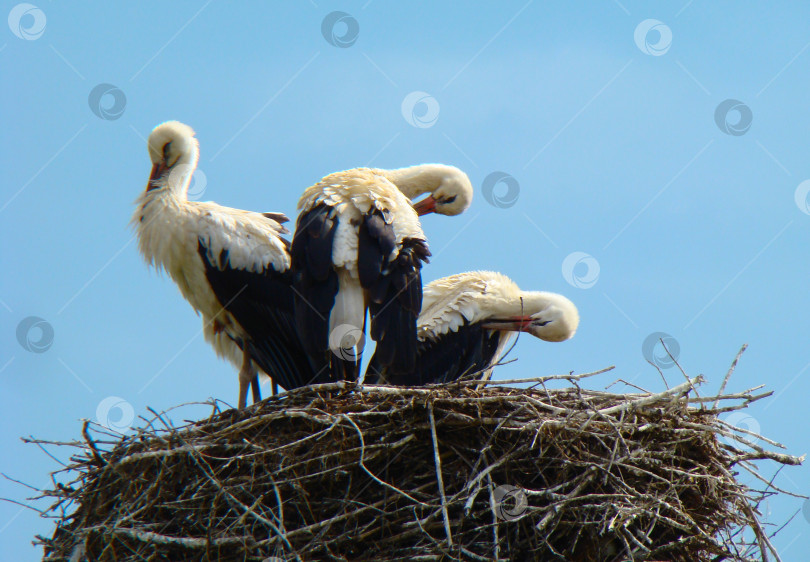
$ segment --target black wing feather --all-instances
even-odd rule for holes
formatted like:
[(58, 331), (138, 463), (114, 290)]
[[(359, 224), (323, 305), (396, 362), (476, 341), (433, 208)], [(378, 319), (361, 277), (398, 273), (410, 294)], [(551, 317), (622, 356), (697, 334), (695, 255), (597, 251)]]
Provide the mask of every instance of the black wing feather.
[(360, 224), (358, 230), (358, 273), (361, 286), (367, 289), (373, 288), (381, 276), (387, 257), (394, 248), (395, 240), (392, 225), (386, 225), (379, 211), (372, 211)]
[(480, 323), (462, 325), (456, 332), (448, 332), (437, 339), (417, 342), (416, 360), (413, 370), (405, 372), (390, 369), (375, 354), (370, 361), (366, 371), (364, 382), (370, 384), (384, 383), (402, 386), (417, 386), (454, 381), (463, 375), (483, 371), (492, 365), (501, 335), (498, 331), (484, 329)]
[(206, 276), (215, 294), (223, 307), (231, 313), (249, 336), (247, 343), (233, 338), (242, 349), (246, 344), (254, 362), (279, 385), (288, 390), (309, 384), (318, 379), (318, 372), (307, 356), (294, 327), (294, 305), (290, 271), (280, 272), (269, 266), (260, 273), (230, 267), (228, 250), (223, 250), (213, 264), (205, 240), (199, 238), (198, 251), (205, 267)]
[(295, 326), (306, 352), (316, 365), (329, 364), (329, 318), (338, 290), (338, 279), (332, 263), (333, 242), (337, 227), (337, 220), (334, 209), (324, 204), (319, 204), (308, 211), (299, 215), (290, 251), (292, 260)]
[(284, 213), (278, 212), (265, 212), (261, 214), (265, 217), (271, 219), (275, 221), (280, 224), (284, 223), (289, 221), (289, 219)]
[[(417, 349), (416, 330), (416, 321), (421, 310), (422, 296), (421, 268), (430, 255), (426, 242), (421, 239), (408, 238), (403, 240), (396, 258), (391, 263), (384, 263), (384, 267), (374, 284), (363, 287), (369, 290), (371, 297), (369, 305), (371, 320), (371, 336), (377, 343), (375, 354), (379, 363), (395, 373), (409, 373), (414, 369)], [(388, 232), (393, 236), (393, 229), (391, 225), (386, 225), (387, 231), (383, 230), (378, 240), (380, 248), (387, 249), (389, 242)], [(369, 233), (374, 231), (369, 227)]]

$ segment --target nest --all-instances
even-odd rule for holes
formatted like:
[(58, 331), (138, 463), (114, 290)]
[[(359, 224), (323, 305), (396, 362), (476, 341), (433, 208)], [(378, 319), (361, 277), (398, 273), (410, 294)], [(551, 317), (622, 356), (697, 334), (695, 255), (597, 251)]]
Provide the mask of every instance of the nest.
[(798, 464), (804, 459), (768, 451), (757, 443), (779, 444), (725, 424), (718, 416), (771, 394), (740, 393), (700, 398), (698, 376), (662, 393), (617, 394), (581, 388), (579, 382), (592, 374), (534, 378), (532, 388), (466, 382), (419, 388), (367, 387), (346, 383), (313, 386), (274, 397), (244, 410), (221, 410), (215, 401), (209, 418), (175, 428), (160, 414), (135, 433), (121, 437), (87, 423), (68, 470), (72, 480), (44, 493), (57, 499), (51, 512), (58, 523), (53, 538), (38, 537), (48, 560), (375, 560), (559, 560), (592, 561), (654, 560), (685, 561), (779, 559), (758, 517), (757, 504), (775, 489), (765, 480), (759, 493), (735, 478), (741, 468), (757, 472), (752, 461), (765, 458), (780, 464)]

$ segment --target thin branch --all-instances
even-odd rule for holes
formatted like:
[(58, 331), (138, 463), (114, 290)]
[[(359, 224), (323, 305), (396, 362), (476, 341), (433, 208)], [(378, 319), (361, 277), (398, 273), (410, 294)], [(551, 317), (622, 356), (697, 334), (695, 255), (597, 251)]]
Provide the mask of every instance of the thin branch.
[(438, 440), (436, 430), (433, 406), (433, 402), (428, 402), (428, 410), (430, 423), (436, 473), (440, 493), (442, 508), (442, 512), (448, 545), (449, 547), (453, 546), (452, 536), (450, 527), (448, 511), (441, 466), (441, 460), (438, 448)]
[(712, 408), (717, 408), (720, 401), (720, 399), (731, 376), (734, 371), (741, 356), (747, 348), (748, 344), (743, 344), (732, 362), (730, 367), (725, 376), (719, 389), (717, 393), (718, 397), (714, 403)]

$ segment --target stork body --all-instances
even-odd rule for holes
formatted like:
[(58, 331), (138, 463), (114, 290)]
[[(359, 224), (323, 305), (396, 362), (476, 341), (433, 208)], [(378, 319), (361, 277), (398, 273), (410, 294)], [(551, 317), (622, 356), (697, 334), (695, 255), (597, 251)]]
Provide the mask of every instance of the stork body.
[(365, 376), (365, 383), (418, 386), (427, 384), (453, 381), (464, 375), (478, 374), (479, 379), (488, 380), (495, 365), (516, 333), (525, 332), (546, 341), (558, 342), (572, 338), (580, 321), (577, 310), (571, 301), (558, 294), (533, 291), (521, 291), (515, 283), (498, 272), (474, 271), (441, 278), (425, 286), (422, 307), (417, 326), (417, 353), (414, 369), (407, 373), (393, 372), (374, 357), (370, 360)]
[(296, 325), (305, 347), (315, 362), (330, 360), (334, 377), (357, 381), (365, 328), (366, 311), (370, 312), (371, 324), (370, 335), (377, 343), (378, 361), (395, 371), (410, 371), (413, 367), (416, 345), (416, 321), (422, 302), (421, 267), (430, 254), (417, 214), (407, 197), (378, 170), (359, 168), (329, 175), (305, 191), (298, 204), (300, 211), (291, 249), (294, 276)]
[(248, 387), (252, 385), (254, 402), (260, 399), (257, 373), (262, 371), (287, 390), (317, 380), (317, 373), (304, 352), (294, 328), (293, 294), (291, 284), (289, 243), (280, 235), (288, 231), (281, 223), (288, 219), (281, 213), (257, 213), (224, 207), (211, 202), (196, 202), (187, 200), (188, 186), (198, 160), (198, 143), (191, 128), (179, 122), (167, 122), (155, 128), (149, 137), (148, 146), (153, 168), (147, 188), (136, 202), (137, 208), (133, 218), (141, 253), (150, 265), (169, 273), (184, 297), (202, 317), (204, 336), (219, 356), (227, 359), (239, 368), (239, 408), (246, 405)]

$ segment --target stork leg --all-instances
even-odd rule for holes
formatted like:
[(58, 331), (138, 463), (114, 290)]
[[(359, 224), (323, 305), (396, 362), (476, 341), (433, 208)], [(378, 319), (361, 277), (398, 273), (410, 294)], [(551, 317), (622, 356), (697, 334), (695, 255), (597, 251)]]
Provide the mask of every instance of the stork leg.
[(344, 381), (349, 382), (356, 382), (358, 379), (359, 365), (359, 361), (352, 359), (343, 359), (334, 354), (333, 353), (330, 359), (331, 371), (334, 374), (332, 380), (336, 382)]
[[(333, 376), (333, 380), (351, 382), (358, 382), (359, 378), (363, 349), (362, 345), (363, 341), (361, 339), (356, 341), (354, 346), (339, 350), (339, 353), (331, 353), (331, 363)], [(364, 316), (362, 334), (365, 334), (366, 320)]]
[(247, 398), (248, 388), (253, 385), (253, 392), (254, 402), (259, 391), (258, 386), (258, 376), (254, 368), (248, 351), (244, 348), (242, 365), (238, 375), (239, 381), (239, 396), (238, 405), (239, 409), (245, 408), (247, 403)]
[(257, 403), (261, 401), (261, 395), (259, 383), (259, 379), (258, 375), (254, 369), (253, 373), (253, 377), (250, 382), (250, 387), (251, 385), (253, 404)]
[(272, 382), (271, 380), (272, 388), (272, 396), (276, 396), (278, 393), (278, 387), (277, 383), (273, 380)]

